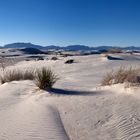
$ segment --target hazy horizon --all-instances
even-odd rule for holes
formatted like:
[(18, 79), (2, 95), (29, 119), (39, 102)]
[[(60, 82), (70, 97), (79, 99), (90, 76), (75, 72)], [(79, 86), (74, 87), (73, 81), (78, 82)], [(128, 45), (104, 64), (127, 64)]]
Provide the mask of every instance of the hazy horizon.
[(132, 45), (125, 46), (111, 45), (105, 45), (91, 46), (83, 44), (68, 44), (64, 46), (65, 45), (61, 46), (63, 45), (52, 44), (46, 45), (37, 44), (30, 42), (13, 42), (11, 43), (0, 45), (2, 47), (4, 47), (6, 45), (17, 43), (26, 43), (24, 44), (29, 43), (34, 45), (38, 45), (43, 47), (50, 46), (55, 46), (62, 47), (73, 46), (78, 45), (92, 47), (99, 47), (104, 46), (117, 47), (140, 47), (140, 46), (136, 46)]

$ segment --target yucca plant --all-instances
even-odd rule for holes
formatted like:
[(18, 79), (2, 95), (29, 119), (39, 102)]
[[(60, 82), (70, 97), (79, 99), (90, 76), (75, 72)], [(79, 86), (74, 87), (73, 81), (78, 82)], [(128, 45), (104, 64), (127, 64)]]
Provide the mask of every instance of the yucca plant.
[(41, 89), (51, 89), (52, 87), (59, 78), (58, 77), (51, 69), (47, 69), (44, 67), (42, 68), (37, 70), (36, 73), (36, 77), (35, 75), (36, 79), (35, 77), (36, 83), (36, 85)]

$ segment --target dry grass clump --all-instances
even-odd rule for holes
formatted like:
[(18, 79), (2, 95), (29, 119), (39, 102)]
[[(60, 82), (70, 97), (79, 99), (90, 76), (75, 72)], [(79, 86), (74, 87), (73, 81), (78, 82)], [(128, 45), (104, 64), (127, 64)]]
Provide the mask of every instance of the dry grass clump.
[(0, 75), (0, 80), (1, 84), (3, 84), (7, 82), (15, 81), (26, 80), (35, 80), (36, 85), (41, 89), (48, 89), (52, 88), (52, 87), (58, 79), (58, 77), (52, 70), (48, 69), (47, 69), (44, 67), (43, 67), (39, 69), (35, 69), (35, 71), (30, 70), (26, 70), (25, 68), (25, 70), (13, 69), (7, 69), (3, 70), (1, 76)]
[(66, 61), (65, 64), (70, 64), (74, 63), (74, 59), (70, 59)]
[(139, 69), (135, 69), (131, 67), (127, 69), (128, 68), (122, 67), (120, 67), (117, 71), (113, 71), (113, 70), (105, 75), (103, 78), (102, 83), (102, 85), (110, 85), (120, 83), (125, 83), (125, 82), (133, 84), (140, 84), (140, 71)]
[(55, 60), (53, 61), (58, 60), (58, 58), (54, 56), (54, 57), (51, 58), (51, 60)]
[(16, 81), (25, 80), (33, 80), (34, 79), (34, 75), (32, 71), (27, 70), (23, 72), (24, 71), (16, 70), (4, 70), (2, 73), (1, 77), (0, 75), (0, 80), (2, 84), (6, 82)]
[(52, 70), (48, 69), (47, 70), (44, 66), (42, 69), (36, 71), (36, 76), (35, 77), (36, 81), (36, 85), (41, 89), (48, 89), (52, 88), (52, 87), (59, 78), (58, 77)]

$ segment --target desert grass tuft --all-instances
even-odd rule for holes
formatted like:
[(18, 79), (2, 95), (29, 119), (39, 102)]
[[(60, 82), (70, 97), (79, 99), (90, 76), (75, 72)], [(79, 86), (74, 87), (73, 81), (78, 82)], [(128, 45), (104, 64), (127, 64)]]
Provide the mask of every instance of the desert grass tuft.
[(59, 78), (58, 77), (51, 69), (47, 69), (46, 67), (42, 67), (39, 69), (30, 70), (26, 69), (25, 70), (13, 69), (6, 69), (1, 72), (0, 79), (1, 84), (3, 84), (7, 82), (15, 81), (26, 80), (34, 80), (37, 86), (41, 89), (48, 89), (52, 88), (52, 87)]
[(34, 75), (32, 71), (27, 70), (23, 72), (24, 71), (16, 70), (4, 70), (2, 73), (1, 77), (0, 75), (0, 80), (2, 84), (6, 82), (16, 81), (25, 80), (33, 80), (34, 79)]
[(36, 71), (36, 77), (35, 75), (36, 80), (35, 78), (36, 82), (36, 85), (41, 89), (51, 89), (52, 87), (59, 78), (58, 77), (51, 69), (47, 69), (44, 67)]
[(137, 69), (130, 67), (131, 68), (120, 67), (117, 71), (113, 71), (113, 70), (105, 75), (103, 78), (102, 83), (100, 84), (104, 85), (102, 86), (115, 84), (122, 83), (127, 83), (125, 82), (135, 84), (140, 84), (140, 70), (138, 69)]

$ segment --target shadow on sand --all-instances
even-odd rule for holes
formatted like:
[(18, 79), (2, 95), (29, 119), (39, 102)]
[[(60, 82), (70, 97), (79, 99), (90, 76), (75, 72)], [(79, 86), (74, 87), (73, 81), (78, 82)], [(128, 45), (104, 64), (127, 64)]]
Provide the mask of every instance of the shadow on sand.
[(125, 59), (115, 57), (109, 56), (107, 56), (108, 60), (123, 60)]
[(52, 94), (63, 95), (73, 95), (86, 96), (102, 95), (106, 93), (102, 92), (94, 91), (83, 91), (69, 90), (63, 89), (53, 88), (50, 90), (48, 91)]

